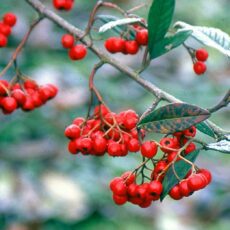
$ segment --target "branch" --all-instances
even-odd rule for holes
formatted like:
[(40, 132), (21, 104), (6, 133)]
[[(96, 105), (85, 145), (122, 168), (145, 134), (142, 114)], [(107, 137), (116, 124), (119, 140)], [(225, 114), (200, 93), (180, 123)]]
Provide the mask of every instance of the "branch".
[[(179, 102), (183, 102), (172, 95), (162, 90), (155, 85), (148, 81), (140, 77), (140, 75), (130, 68), (124, 65), (116, 59), (113, 58), (91, 43), (90, 39), (84, 36), (85, 32), (77, 28), (52, 11), (46, 8), (44, 4), (43, 4), (38, 0), (24, 0), (29, 4), (40, 14), (54, 22), (54, 23), (68, 32), (75, 35), (84, 44), (89, 47), (89, 48), (102, 62), (110, 64), (121, 72), (125, 73), (128, 77), (132, 79), (148, 91), (157, 97), (168, 102), (173, 102), (171, 103)], [(209, 121), (207, 121), (217, 135), (221, 133), (224, 134), (228, 133)]]

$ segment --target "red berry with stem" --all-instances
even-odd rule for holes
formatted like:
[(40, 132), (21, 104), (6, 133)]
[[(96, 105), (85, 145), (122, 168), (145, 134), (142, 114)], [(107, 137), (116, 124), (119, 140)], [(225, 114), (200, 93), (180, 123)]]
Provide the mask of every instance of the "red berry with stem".
[(209, 54), (208, 54), (207, 50), (203, 49), (198, 49), (197, 51), (196, 49), (195, 55), (198, 61), (205, 62), (208, 58)]
[(70, 34), (66, 34), (62, 36), (61, 42), (63, 47), (67, 49), (69, 49), (73, 47), (74, 46), (74, 42), (75, 42), (74, 36), (73, 36)]
[(133, 55), (137, 54), (139, 50), (139, 46), (137, 42), (134, 40), (132, 41), (126, 41), (125, 44), (125, 52), (127, 52), (129, 54)]
[(194, 71), (197, 75), (201, 75), (205, 73), (207, 68), (205, 63), (201, 62), (202, 61), (198, 61), (194, 63), (193, 67)]
[(178, 185), (175, 185), (170, 191), (169, 193), (170, 197), (174, 199), (174, 200), (178, 200), (182, 199), (183, 196), (182, 195), (180, 192), (180, 189)]
[(166, 153), (170, 153), (176, 150), (177, 148), (178, 150), (178, 142), (176, 138), (170, 138), (167, 137), (163, 138), (160, 140), (161, 150)]
[(14, 89), (11, 94), (12, 97), (16, 99), (14, 100), (16, 100), (18, 105), (21, 106), (25, 103), (26, 99), (26, 96), (24, 92), (20, 89)]
[(65, 129), (65, 135), (66, 137), (71, 139), (75, 139), (80, 137), (81, 131), (80, 127), (74, 124), (70, 125)]
[(131, 138), (128, 142), (128, 150), (131, 152), (138, 152), (140, 149), (140, 144), (138, 140), (134, 138)]
[(195, 137), (196, 133), (196, 127), (195, 126), (191, 126), (191, 127), (187, 129), (182, 132), (183, 134), (184, 135), (190, 137)]

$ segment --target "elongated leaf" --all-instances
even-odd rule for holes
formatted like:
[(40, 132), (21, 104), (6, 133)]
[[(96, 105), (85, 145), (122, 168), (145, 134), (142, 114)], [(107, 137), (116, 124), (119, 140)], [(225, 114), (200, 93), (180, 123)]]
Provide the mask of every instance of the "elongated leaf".
[(207, 145), (207, 149), (212, 150), (213, 150), (225, 153), (230, 154), (230, 140), (222, 140), (220, 141), (215, 143), (211, 143)]
[(174, 27), (180, 28), (188, 30), (192, 30), (193, 32), (191, 36), (203, 44), (207, 46), (209, 46), (216, 49), (229, 57), (230, 57), (230, 36), (226, 33), (217, 28), (207, 27), (193, 26), (183, 22), (179, 22), (175, 23)]
[(215, 134), (211, 127), (209, 126), (207, 122), (203, 121), (205, 122), (202, 122), (196, 125), (196, 128), (201, 132), (211, 137), (215, 138)]
[(108, 22), (99, 28), (99, 32), (102, 33), (106, 32), (106, 31), (110, 30), (115, 27), (118, 26), (130, 24), (138, 22), (141, 22), (142, 19), (140, 18), (122, 18), (124, 19), (119, 19), (115, 21), (112, 21)]
[[(108, 15), (99, 15), (95, 18), (106, 24), (110, 22), (114, 22), (121, 19), (119, 18), (114, 16)], [(118, 25), (110, 29), (113, 31), (117, 34), (120, 35), (125, 31), (127, 30), (127, 25)], [(135, 39), (135, 35), (134, 31), (129, 30), (129, 33), (127, 35), (128, 38), (132, 40)]]
[(190, 30), (187, 31), (183, 30), (185, 31), (180, 31), (175, 34), (172, 36), (165, 37), (164, 39), (158, 42), (154, 45), (152, 51), (151, 49), (150, 55), (151, 59), (153, 59), (162, 55), (168, 52), (184, 43), (187, 38), (191, 35), (192, 31)]
[(148, 43), (150, 54), (156, 42), (158, 42), (163, 39), (165, 35), (167, 32), (172, 20), (175, 7), (175, 0), (154, 0), (150, 8), (150, 10), (148, 16), (148, 23), (149, 41), (149, 45)]
[(184, 130), (202, 121), (207, 119), (210, 115), (209, 111), (193, 105), (184, 103), (173, 103), (162, 107), (156, 110), (154, 110), (147, 115), (138, 123), (137, 127), (146, 129), (148, 131), (153, 131), (153, 132), (166, 134), (173, 133), (175, 132)]
[[(179, 182), (173, 171), (173, 166), (171, 166), (168, 170), (164, 178), (163, 183), (163, 192), (160, 198), (162, 202), (164, 198), (165, 198), (171, 189)], [(186, 162), (182, 160), (175, 162), (174, 167), (175, 171), (177, 174), (181, 179), (185, 178), (185, 177), (191, 168), (191, 165)], [(191, 162), (195, 162), (196, 159), (199, 154), (199, 151), (197, 150), (193, 152), (184, 157)]]

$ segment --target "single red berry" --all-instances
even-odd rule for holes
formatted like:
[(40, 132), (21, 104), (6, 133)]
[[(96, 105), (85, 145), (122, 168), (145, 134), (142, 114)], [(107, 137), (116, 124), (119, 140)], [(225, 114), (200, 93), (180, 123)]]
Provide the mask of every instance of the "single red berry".
[(188, 179), (188, 187), (189, 187), (191, 191), (196, 191), (201, 189), (205, 187), (206, 182), (204, 178), (201, 178), (203, 177), (197, 174), (193, 174), (195, 175), (191, 175)]
[(36, 82), (32, 80), (26, 80), (24, 83), (25, 90), (26, 89), (34, 89), (34, 90), (38, 89), (38, 86)]
[(8, 41), (7, 37), (1, 33), (0, 34), (0, 47), (5, 47), (7, 45)]
[(176, 161), (179, 161), (180, 159), (178, 156), (177, 158), (178, 152), (176, 151), (169, 153), (167, 157), (167, 162), (169, 163), (175, 160), (176, 156), (177, 157)]
[(110, 156), (120, 156), (121, 151), (121, 147), (119, 143), (115, 142), (111, 141), (113, 142), (109, 142), (108, 144), (108, 148), (107, 151)]
[(166, 153), (170, 153), (176, 150), (177, 148), (178, 150), (179, 145), (178, 147), (178, 142), (176, 138), (170, 138), (167, 137), (163, 138), (160, 140), (161, 150)]
[(17, 100), (16, 102), (15, 98), (11, 97), (6, 97), (2, 99), (1, 102), (2, 109), (8, 113), (12, 113), (15, 109), (16, 110), (18, 105), (17, 104)]
[(9, 82), (6, 80), (0, 80), (0, 96), (3, 96), (7, 94), (7, 91), (9, 87)]
[(144, 142), (141, 146), (141, 152), (142, 156), (149, 158), (153, 158), (157, 153), (157, 150), (158, 148), (155, 142), (149, 141)]
[(125, 118), (123, 122), (124, 125), (126, 129), (130, 130), (135, 128), (138, 122), (138, 119), (134, 117), (130, 118)]
[(136, 178), (135, 174), (129, 171), (124, 173), (123, 173), (121, 177), (127, 186), (128, 185), (135, 183)]
[(26, 96), (24, 92), (20, 89), (14, 89), (11, 94), (12, 97), (16, 99), (14, 100), (16, 100), (18, 105), (21, 106), (25, 103), (26, 99)]
[(182, 199), (183, 196), (182, 195), (180, 192), (180, 190), (179, 185), (175, 185), (170, 191), (169, 193), (170, 197), (174, 199), (174, 200), (178, 200)]
[(126, 203), (127, 201), (127, 196), (120, 196), (116, 194), (113, 194), (113, 199), (114, 203), (118, 205), (122, 205)]
[(187, 129), (182, 132), (183, 134), (184, 135), (190, 137), (195, 137), (196, 133), (196, 127), (195, 126), (191, 126), (191, 127)]
[(200, 75), (205, 73), (207, 68), (205, 63), (204, 63), (200, 61), (196, 61), (198, 62), (194, 63), (193, 67), (194, 71), (197, 75)]
[(67, 49), (69, 49), (73, 47), (74, 46), (74, 42), (75, 42), (74, 36), (73, 36), (70, 34), (66, 34), (62, 36), (61, 42), (63, 47)]
[(139, 46), (137, 42), (134, 40), (130, 41), (126, 41), (125, 44), (125, 52), (127, 52), (129, 54), (133, 55), (137, 54), (139, 50)]
[[(94, 108), (94, 115), (97, 119), (98, 118), (101, 116), (103, 116), (103, 117), (109, 113), (109, 110), (105, 105), (101, 104), (97, 106)], [(113, 120), (112, 118), (114, 117), (112, 115), (111, 118)]]
[(163, 190), (163, 187), (161, 182), (157, 181), (153, 181), (151, 182), (150, 182), (148, 190), (149, 194), (151, 197), (151, 198), (155, 200), (155, 199), (159, 198), (159, 197), (161, 194)]
[(133, 138), (129, 140), (128, 143), (128, 150), (131, 152), (138, 152), (140, 149), (140, 144), (138, 140), (134, 138)]
[(68, 11), (72, 9), (74, 5), (74, 0), (65, 0), (65, 4), (64, 7), (66, 11)]
[(107, 140), (104, 138), (100, 136), (96, 137), (93, 141), (93, 148), (96, 153), (96, 155), (101, 155), (103, 152), (104, 154), (107, 148)]
[(210, 173), (211, 172), (206, 169), (201, 169), (200, 168), (199, 173), (204, 175), (205, 176), (207, 180), (207, 184), (211, 183), (212, 179), (212, 174)]
[(82, 153), (83, 154), (90, 154), (90, 150), (91, 151), (93, 146), (91, 138), (82, 138), (80, 144), (80, 150)]
[(65, 8), (65, 6), (66, 0), (53, 0), (53, 5), (56, 9), (60, 10), (64, 10)]
[(128, 186), (127, 191), (129, 197), (133, 197), (137, 196), (137, 190), (138, 186), (137, 185), (133, 183), (134, 184), (131, 184)]
[(30, 111), (34, 110), (35, 106), (34, 106), (32, 98), (30, 96), (26, 96), (26, 100), (24, 104), (22, 105), (22, 109), (25, 111)]
[(0, 33), (6, 36), (7, 37), (11, 34), (12, 30), (11, 32), (11, 27), (8, 25), (0, 22)]
[(110, 52), (112, 53), (123, 52), (123, 51), (125, 47), (125, 40), (119, 37), (111, 37), (113, 38), (108, 39), (105, 44), (105, 48)]
[(122, 182), (124, 180), (120, 177), (116, 177), (114, 178), (110, 181), (110, 182), (109, 186), (111, 191), (113, 191), (115, 187), (118, 182)]
[(203, 49), (198, 49), (197, 51), (196, 49), (195, 55), (198, 61), (205, 62), (208, 58), (209, 54), (208, 54), (207, 50)]
[(187, 197), (191, 195), (191, 191), (188, 185), (188, 181), (187, 180), (183, 180), (179, 183), (179, 187), (180, 193), (181, 195)]
[(116, 38), (117, 37), (112, 37), (108, 38), (105, 42), (104, 45), (107, 51), (111, 53), (115, 53), (116, 51), (115, 47), (114, 49), (114, 45)]
[(113, 190), (114, 194), (121, 196), (126, 196), (127, 194), (127, 187), (123, 181), (118, 181), (114, 186), (112, 192)]
[(135, 40), (136, 40), (138, 44), (144, 46), (148, 45), (148, 30), (146, 29), (142, 29), (138, 31), (137, 31)]
[(68, 149), (71, 154), (77, 154), (78, 152), (78, 148), (76, 143), (77, 142), (73, 140), (71, 141), (70, 141), (68, 145)]
[(84, 58), (87, 54), (87, 50), (85, 46), (81, 44), (80, 44), (73, 46), (69, 51), (69, 56), (71, 60), (79, 60), (84, 59)]
[(74, 139), (79, 138), (80, 136), (81, 131), (80, 127), (74, 124), (73, 124), (71, 125), (70, 125), (66, 128), (64, 133), (67, 138)]
[(4, 24), (9, 25), (11, 27), (12, 27), (16, 24), (17, 20), (17, 18), (15, 14), (10, 12), (5, 14), (4, 13), (3, 20)]
[(152, 200), (148, 199), (145, 200), (141, 203), (138, 205), (142, 208), (146, 208), (150, 207), (150, 206), (152, 202)]
[(137, 196), (143, 200), (148, 196), (149, 183), (148, 185), (148, 183), (144, 183), (140, 185), (137, 187)]
[(86, 120), (82, 117), (78, 117), (74, 119), (72, 123), (80, 127), (85, 121)]
[(196, 146), (193, 142), (189, 144), (184, 151), (186, 155), (196, 150)]
[(160, 162), (159, 160), (155, 167), (153, 171), (154, 173), (154, 174), (158, 175), (162, 173), (164, 170), (165, 172), (165, 170), (167, 166), (168, 165), (166, 161), (162, 160)]

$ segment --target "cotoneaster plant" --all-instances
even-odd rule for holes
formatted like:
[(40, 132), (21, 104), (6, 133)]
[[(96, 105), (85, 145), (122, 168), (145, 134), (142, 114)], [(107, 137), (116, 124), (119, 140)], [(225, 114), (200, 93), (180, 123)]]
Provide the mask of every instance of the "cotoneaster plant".
[[(73, 0), (52, 0), (54, 9), (50, 9), (40, 0), (24, 0), (25, 4), (29, 4), (39, 15), (38, 19), (34, 21), (13, 54), (7, 66), (0, 72), (1, 79), (12, 66), (15, 70), (15, 75), (11, 81), (0, 79), (0, 107), (3, 114), (8, 115), (20, 108), (24, 111), (30, 111), (43, 105), (49, 100), (55, 97), (58, 91), (57, 87), (52, 84), (41, 85), (21, 73), (20, 68), (17, 64), (18, 55), (22, 50), (32, 32), (45, 17), (57, 25), (63, 30), (63, 35), (60, 39), (61, 46), (67, 50), (70, 61), (82, 62), (87, 56), (87, 52), (92, 51), (100, 61), (95, 65), (89, 76), (89, 90), (92, 97), (96, 97), (98, 105), (93, 108), (92, 103), (89, 104), (89, 110), (85, 117), (76, 117), (65, 129), (64, 134), (68, 141), (67, 149), (75, 158), (78, 154), (101, 157), (106, 155), (110, 157), (128, 157), (129, 153), (139, 155), (141, 163), (131, 171), (125, 172), (121, 175), (110, 180), (109, 187), (114, 201), (118, 206), (129, 202), (142, 208), (148, 207), (155, 201), (164, 199), (167, 195), (176, 200), (191, 196), (194, 192), (203, 189), (211, 183), (212, 177), (210, 170), (196, 166), (195, 161), (201, 151), (214, 150), (230, 154), (230, 136), (229, 131), (224, 130), (208, 120), (211, 116), (222, 108), (228, 106), (230, 99), (230, 89), (226, 89), (227, 93), (219, 103), (210, 108), (203, 108), (183, 102), (141, 77), (141, 73), (148, 70), (150, 63), (161, 56), (165, 55), (175, 48), (183, 46), (191, 57), (191, 66), (197, 75), (209, 74), (206, 62), (209, 57), (206, 47), (213, 48), (230, 57), (230, 36), (219, 29), (189, 25), (183, 21), (172, 24), (176, 0), (155, 0), (151, 3), (147, 2), (126, 11), (112, 2), (98, 1), (92, 10), (85, 30), (75, 27), (76, 23), (71, 24), (63, 18), (62, 11), (77, 10), (77, 2)], [(119, 112), (113, 112), (105, 102), (94, 83), (94, 77), (99, 69), (102, 69), (105, 64), (109, 64), (154, 95), (155, 99), (149, 109), (139, 116), (132, 108)], [(19, 19), (13, 12), (3, 14), (0, 24), (0, 47), (4, 48), (7, 44), (7, 38)], [(119, 53), (131, 58), (142, 50), (144, 50), (140, 66), (136, 69), (132, 69), (119, 61), (112, 55)], [(101, 39), (105, 49), (99, 49), (94, 43), (92, 31), (102, 34), (109, 30), (114, 33), (111, 37)], [(99, 9), (109, 9), (120, 14), (120, 18), (110, 15), (99, 15)], [(197, 132), (209, 136), (213, 139), (213, 143), (204, 143), (201, 138), (196, 138)], [(138, 10), (143, 7), (149, 7), (147, 20), (138, 16)], [(201, 44), (199, 50), (187, 45), (188, 38), (195, 39)], [(148, 137), (149, 132), (156, 132), (162, 135), (159, 140), (153, 140)], [(94, 27), (94, 23), (98, 20), (104, 24), (98, 29)]]

